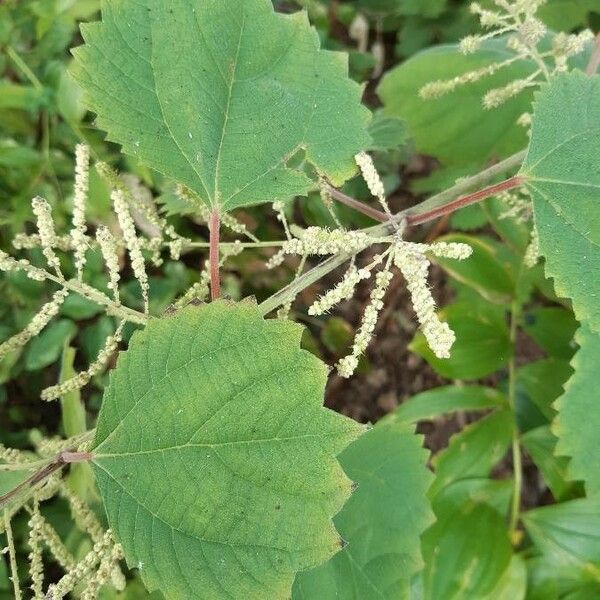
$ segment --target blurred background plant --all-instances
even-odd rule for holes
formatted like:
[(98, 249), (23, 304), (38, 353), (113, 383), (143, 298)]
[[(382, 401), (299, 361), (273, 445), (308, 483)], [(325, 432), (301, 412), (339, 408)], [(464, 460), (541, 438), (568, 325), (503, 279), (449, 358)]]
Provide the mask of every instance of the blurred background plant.
[[(523, 263), (532, 237), (527, 200), (514, 195), (489, 199), (412, 232), (410, 241), (464, 243), (474, 248), (473, 258), (463, 262), (433, 257), (432, 289), (458, 339), (449, 360), (435, 357), (418, 328), (403, 280), (397, 277), (389, 284), (373, 342), (350, 381), (333, 374), (328, 385), (326, 404), (363, 422), (385, 419), (417, 424), (433, 454), (432, 466), (437, 476), (429, 493), (438, 520), (423, 537), (424, 570), (413, 584), (427, 598), (587, 599), (600, 597), (600, 520), (583, 498), (582, 486), (568, 479), (565, 459), (554, 456), (553, 405), (570, 373), (577, 325), (568, 303), (556, 296), (540, 265), (529, 268)], [(483, 99), (542, 68), (526, 55), (499, 70), (490, 66), (509, 59), (505, 38), (460, 42), (480, 32), (481, 10), (499, 10), (493, 0), (479, 3), (480, 12), (461, 0), (356, 0), (349, 2), (303, 0), (274, 3), (280, 11), (306, 9), (325, 47), (349, 52), (351, 76), (365, 85), (365, 101), (374, 112), (371, 153), (383, 182), (392, 213), (526, 147), (527, 125), (521, 116), (530, 112), (534, 92), (528, 85), (493, 110), (484, 110)], [(108, 171), (90, 170), (88, 213), (91, 228), (117, 223), (111, 208), (111, 168), (123, 174), (123, 185), (143, 203), (132, 212), (137, 226), (150, 239), (155, 231), (144, 202), (186, 238), (208, 239), (206, 219), (195, 216), (183, 192), (105, 142), (82, 106), (78, 88), (68, 72), (71, 48), (81, 43), (77, 24), (98, 18), (99, 0), (5, 0), (0, 6), (0, 248), (14, 254), (13, 238), (36, 232), (30, 199), (39, 195), (49, 202), (58, 231), (69, 231), (73, 206), (75, 146), (85, 141), (95, 162), (106, 163)], [(118, 328), (120, 321), (81, 296), (72, 295), (60, 306), (58, 317), (36, 337), (3, 358), (0, 367), (0, 444), (32, 452), (54, 438), (76, 436), (93, 426), (107, 376), (102, 367), (82, 392), (63, 395), (60, 403), (40, 403), (41, 391), (87, 368)], [(332, 365), (348, 355), (371, 291), (361, 283), (355, 296), (328, 315), (309, 315), (309, 307), (344, 275), (336, 272), (301, 293), (289, 315), (307, 325), (303, 345)], [(275, 269), (264, 269), (274, 250), (260, 247), (228, 256), (223, 280), (225, 294), (235, 299), (251, 295), (263, 300), (294, 277), (299, 259), (288, 255)], [(160, 314), (195, 283), (202, 290), (205, 248), (186, 249), (180, 258), (167, 252), (147, 268), (151, 314)], [(23, 329), (57, 288), (15, 270), (0, 277), (0, 344)], [(536, 13), (546, 37), (600, 30), (598, 0), (547, 0)], [(302, 227), (363, 227), (374, 221), (336, 202), (328, 206), (317, 191), (282, 208), (288, 221)], [(73, 522), (73, 504), (64, 493), (42, 507), (43, 517), (58, 533), (70, 555), (79, 560), (89, 553), (95, 540)], [(230, 239), (281, 239), (282, 215), (260, 208), (236, 212)], [(425, 102), (419, 94), (426, 85), (483, 70), (492, 73)], [(20, 571), (27, 582), (30, 515), (22, 514), (12, 523)], [(124, 264), (121, 290), (124, 304), (143, 312), (143, 298), (133, 270)], [(73, 484), (103, 519), (89, 472), (72, 470)], [(108, 278), (101, 258), (88, 254), (86, 282), (107, 290)], [(149, 596), (134, 577), (122, 592), (104, 587), (100, 598), (145, 598)], [(367, 185), (359, 176), (344, 186), (343, 193), (372, 203)], [(0, 598), (14, 598), (6, 563), (0, 560)], [(571, 66), (586, 67), (592, 47), (591, 41), (572, 60)], [(42, 249), (24, 244), (23, 256), (39, 264)], [(46, 579), (57, 582), (63, 571), (55, 559)], [(16, 481), (0, 473), (0, 495)], [(136, 325), (129, 323), (119, 333), (126, 342)], [(65, 273), (76, 272), (71, 259), (63, 259)], [(471, 572), (467, 581), (457, 581), (457, 574)]]

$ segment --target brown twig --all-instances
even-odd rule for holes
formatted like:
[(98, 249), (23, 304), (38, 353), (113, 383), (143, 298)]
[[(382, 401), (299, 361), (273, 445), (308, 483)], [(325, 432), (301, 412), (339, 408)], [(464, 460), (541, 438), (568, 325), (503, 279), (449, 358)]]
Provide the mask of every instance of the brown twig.
[(389, 216), (384, 213), (357, 200), (332, 187), (327, 186), (327, 191), (331, 196), (334, 199), (341, 203), (379, 222), (385, 222), (389, 220)]
[(0, 509), (5, 508), (13, 498), (19, 495), (22, 491), (31, 489), (45, 481), (52, 475), (68, 464), (87, 462), (93, 458), (93, 454), (85, 452), (78, 452), (74, 449), (61, 452), (50, 462), (45, 466), (40, 469), (20, 484), (5, 494), (0, 497)]
[(213, 301), (219, 298), (221, 294), (220, 287), (219, 251), (220, 231), (220, 219), (218, 209), (216, 206), (211, 212), (209, 225), (210, 231), (210, 249), (209, 254), (211, 286), (211, 298)]

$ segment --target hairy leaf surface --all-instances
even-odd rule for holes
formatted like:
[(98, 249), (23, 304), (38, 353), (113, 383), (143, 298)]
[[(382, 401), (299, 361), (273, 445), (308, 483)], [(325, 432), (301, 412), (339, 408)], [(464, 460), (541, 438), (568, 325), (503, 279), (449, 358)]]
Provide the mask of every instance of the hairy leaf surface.
[(306, 194), (311, 182), (303, 172), (286, 167), (289, 158), (304, 149), (307, 160), (339, 186), (355, 172), (353, 156), (370, 143), (365, 129), (369, 111), (360, 105), (361, 87), (349, 79), (346, 55), (321, 50), (317, 34), (302, 11), (291, 15), (275, 14), (270, 0), (139, 0), (135, 2), (103, 0), (103, 22), (81, 27), (86, 45), (76, 50), (73, 73), (85, 90), (88, 105), (98, 116), (98, 125), (108, 132), (108, 138), (122, 145), (125, 152), (192, 189), (205, 203), (228, 209)]
[(593, 330), (600, 331), (600, 169), (598, 159), (600, 152), (600, 77), (590, 77), (576, 71), (556, 78), (538, 95), (535, 107), (531, 143), (521, 173), (525, 177), (533, 198), (536, 224), (539, 232), (540, 250), (546, 260), (546, 273), (554, 278), (556, 290), (559, 295), (572, 298), (575, 314), (580, 321), (586, 321)]
[(422, 438), (415, 435), (412, 426), (400, 423), (382, 423), (353, 443), (339, 456), (346, 473), (359, 485), (357, 490), (335, 520), (336, 526), (348, 544), (346, 548), (321, 567), (298, 575), (294, 587), (293, 600), (366, 600), (393, 600), (406, 597), (411, 577), (422, 565), (420, 550), (420, 536), (434, 518), (425, 495), (432, 478), (426, 467), (427, 453), (422, 447)]
[(233, 598), (288, 599), (295, 572), (322, 564), (343, 546), (331, 520), (350, 495), (350, 482), (334, 457), (363, 429), (358, 424), (322, 407), (327, 367), (299, 346), (302, 328), (287, 321), (263, 320), (255, 304), (218, 302), (199, 308), (189, 307), (167, 318), (151, 321), (144, 331), (134, 334), (128, 352), (121, 354), (106, 391), (97, 429), (93, 465), (110, 524), (124, 548), (129, 566), (138, 567), (149, 590), (160, 589), (168, 599), (224, 600)]
[(582, 325), (575, 338), (580, 347), (571, 364), (575, 372), (565, 385), (565, 393), (554, 403), (559, 413), (553, 430), (559, 439), (555, 453), (571, 457), (568, 470), (572, 478), (584, 481), (587, 492), (591, 495), (600, 495), (600, 422), (599, 403), (600, 399), (598, 365), (600, 354), (600, 334), (593, 332), (586, 325)]

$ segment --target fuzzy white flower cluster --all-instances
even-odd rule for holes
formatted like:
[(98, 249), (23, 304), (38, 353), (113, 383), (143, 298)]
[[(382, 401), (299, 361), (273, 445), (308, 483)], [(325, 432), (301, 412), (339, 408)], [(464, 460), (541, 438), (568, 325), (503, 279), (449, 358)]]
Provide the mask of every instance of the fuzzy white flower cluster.
[(267, 268), (273, 268), (282, 264), (286, 255), (313, 256), (321, 256), (334, 255), (345, 251), (356, 253), (368, 247), (371, 243), (371, 239), (366, 233), (358, 231), (331, 230), (318, 227), (310, 227), (299, 232), (297, 237), (291, 239), (284, 243), (282, 247), (267, 263)]
[(0, 345), (0, 359), (15, 350), (22, 347), (39, 334), (58, 313), (68, 294), (67, 290), (61, 289), (55, 293), (50, 301), (43, 305), (39, 312), (35, 315), (25, 329), (7, 340)]
[(96, 237), (98, 243), (105, 263), (108, 270), (109, 276), (108, 288), (113, 292), (114, 299), (118, 304), (120, 303), (119, 288), (118, 286), (120, 278), (119, 267), (119, 259), (117, 242), (114, 236), (106, 226), (102, 225), (97, 228)]
[(365, 152), (361, 152), (355, 156), (355, 160), (368, 187), (372, 195), (378, 199), (385, 212), (391, 217), (391, 213), (387, 201), (383, 182), (374, 164), (372, 157)]
[(410, 293), (414, 309), (422, 331), (431, 349), (438, 358), (449, 358), (451, 348), (455, 340), (455, 335), (446, 322), (441, 321), (435, 312), (436, 304), (428, 285), (428, 276), (430, 263), (425, 254), (426, 249), (439, 256), (460, 259), (467, 258), (472, 252), (471, 248), (463, 244), (452, 244), (426, 246), (399, 241), (396, 245), (394, 251), (394, 263), (402, 273)]
[(56, 400), (65, 395), (75, 390), (80, 389), (85, 386), (97, 375), (103, 372), (106, 368), (109, 361), (116, 351), (120, 342), (122, 341), (122, 330), (125, 322), (122, 322), (115, 333), (107, 338), (95, 361), (91, 363), (86, 371), (80, 372), (71, 378), (59, 384), (47, 388), (42, 391), (41, 396), (42, 400), (47, 401)]
[(497, 10), (490, 10), (475, 2), (471, 4), (471, 12), (479, 17), (482, 28), (487, 32), (479, 35), (469, 35), (462, 40), (459, 47), (462, 53), (469, 54), (479, 51), (486, 40), (506, 35), (506, 46), (514, 55), (505, 61), (493, 63), (480, 69), (466, 73), (449, 80), (434, 81), (422, 87), (420, 94), (423, 99), (437, 98), (463, 85), (480, 80), (518, 61), (525, 61), (535, 66), (529, 76), (512, 81), (503, 87), (489, 90), (483, 98), (483, 104), (486, 109), (496, 108), (525, 90), (535, 86), (559, 73), (567, 70), (569, 59), (581, 53), (595, 36), (589, 29), (576, 34), (557, 33), (553, 35), (549, 51), (545, 46), (549, 31), (536, 14), (546, 0), (493, 0)]
[(144, 304), (144, 312), (148, 313), (149, 304), (148, 297), (149, 285), (145, 267), (145, 261), (142, 252), (142, 247), (139, 239), (137, 235), (135, 226), (127, 201), (123, 192), (117, 189), (112, 192), (111, 197), (116, 215), (130, 256), (131, 264), (134, 274), (140, 285)]
[(341, 282), (311, 307), (309, 314), (321, 314), (342, 300), (351, 296), (355, 286), (362, 279), (368, 279), (374, 266), (388, 257), (382, 270), (377, 273), (374, 286), (358, 332), (354, 341), (351, 354), (340, 360), (337, 365), (338, 373), (345, 378), (351, 377), (358, 365), (360, 357), (366, 350), (373, 336), (379, 314), (384, 305), (383, 298), (392, 279), (391, 266), (395, 265), (401, 272), (406, 281), (420, 326), (433, 352), (440, 358), (448, 358), (456, 336), (447, 324), (439, 319), (435, 311), (436, 305), (427, 283), (430, 264), (426, 254), (463, 261), (471, 256), (472, 248), (466, 244), (458, 243), (437, 242), (430, 244), (424, 244), (405, 242), (398, 236), (385, 253), (379, 256), (368, 268), (359, 270), (352, 266)]
[(32, 201), (32, 206), (33, 212), (36, 217), (37, 227), (41, 243), (42, 251), (50, 268), (54, 269), (62, 279), (60, 261), (53, 248), (55, 243), (56, 237), (54, 222), (52, 217), (51, 208), (48, 202), (44, 199), (40, 197), (35, 197)]
[(348, 378), (353, 374), (358, 365), (360, 357), (366, 350), (373, 336), (379, 315), (384, 305), (383, 299), (393, 277), (388, 260), (384, 269), (377, 273), (375, 277), (375, 285), (370, 295), (370, 300), (365, 310), (360, 327), (354, 340), (351, 354), (341, 359), (337, 365), (337, 370), (341, 377)]
[(318, 300), (314, 302), (308, 310), (308, 314), (312, 316), (321, 315), (327, 312), (344, 300), (348, 300), (353, 296), (357, 285), (363, 280), (371, 278), (371, 270), (365, 268), (357, 269), (353, 264), (348, 270), (341, 281)]
[(74, 249), (74, 261), (80, 282), (83, 276), (83, 269), (85, 265), (85, 254), (88, 246), (86, 233), (87, 231), (85, 215), (85, 208), (88, 195), (89, 185), (89, 162), (90, 154), (89, 147), (83, 143), (76, 146), (76, 156), (75, 177), (71, 236)]

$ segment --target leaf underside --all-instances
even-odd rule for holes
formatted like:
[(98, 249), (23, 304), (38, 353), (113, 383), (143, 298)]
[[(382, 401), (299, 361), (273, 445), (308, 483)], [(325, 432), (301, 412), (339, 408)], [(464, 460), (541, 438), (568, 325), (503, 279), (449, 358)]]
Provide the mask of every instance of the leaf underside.
[(81, 26), (86, 45), (74, 50), (75, 62), (72, 73), (85, 90), (88, 107), (97, 114), (97, 124), (108, 133), (108, 139), (122, 145), (124, 151), (194, 191), (207, 205), (219, 205), (223, 210), (306, 194), (312, 183), (303, 172), (285, 167), (289, 159), (303, 149), (309, 162), (336, 185), (340, 185), (355, 172), (353, 156), (370, 144), (366, 128), (370, 112), (360, 104), (361, 87), (348, 78), (347, 55), (321, 50), (317, 33), (310, 25), (305, 11), (289, 15), (275, 13), (270, 0), (138, 0), (134, 2), (103, 0), (102, 9), (103, 22)]
[(263, 320), (255, 304), (231, 304), (223, 301), (200, 307), (188, 307), (172, 317), (151, 321), (144, 331), (134, 334), (127, 352), (121, 354), (106, 391), (98, 423), (93, 465), (110, 525), (123, 546), (129, 566), (140, 568), (145, 585), (151, 590), (160, 589), (167, 599), (223, 600), (237, 598), (282, 600), (289, 597), (295, 572), (321, 564), (341, 548), (342, 542), (331, 521), (350, 495), (350, 482), (334, 457), (363, 430), (357, 423), (322, 407), (327, 367), (299, 346), (302, 328), (287, 321)]
[(554, 278), (557, 293), (562, 296), (572, 298), (575, 315), (596, 331), (600, 331), (600, 169), (598, 159), (600, 152), (600, 77), (589, 77), (578, 71), (558, 77), (537, 96), (530, 147), (521, 172), (532, 195), (541, 251), (546, 260), (546, 273)]

